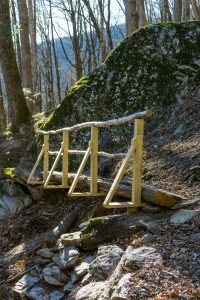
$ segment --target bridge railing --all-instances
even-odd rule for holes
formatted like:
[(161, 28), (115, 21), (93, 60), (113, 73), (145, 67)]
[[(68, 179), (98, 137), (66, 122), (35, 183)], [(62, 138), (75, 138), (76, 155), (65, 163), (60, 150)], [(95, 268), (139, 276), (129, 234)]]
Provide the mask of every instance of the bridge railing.
[[(146, 111), (133, 114), (126, 117), (100, 122), (88, 122), (69, 127), (64, 128), (53, 131), (40, 131), (44, 136), (44, 142), (42, 148), (27, 182), (30, 184), (43, 184), (45, 188), (69, 188), (68, 195), (71, 196), (102, 196), (102, 193), (98, 192), (98, 158), (100, 155), (105, 156), (112, 156), (112, 154), (106, 154), (108, 153), (98, 151), (98, 134), (99, 128), (124, 125), (125, 124), (134, 122), (134, 136), (131, 140), (131, 144), (127, 153), (128, 154), (120, 153), (117, 155), (120, 157), (124, 157), (123, 161), (107, 195), (103, 204), (104, 207), (109, 208), (125, 207), (132, 208), (141, 206), (141, 187), (142, 165), (143, 135), (144, 137), (144, 119), (150, 118), (152, 115), (152, 111)], [(130, 202), (112, 202), (112, 200), (117, 191), (120, 182), (130, 162), (133, 157), (132, 197)], [(70, 133), (85, 128), (90, 128), (91, 132), (91, 140), (90, 140), (86, 151), (78, 150), (69, 150), (69, 141)], [(86, 193), (75, 192), (80, 177), (89, 158), (90, 156), (90, 191)], [(73, 180), (71, 186), (69, 186), (69, 155), (83, 155), (83, 159)], [(63, 133), (63, 140), (59, 151), (57, 152), (50, 151), (49, 146), (49, 136)], [(62, 182), (60, 185), (50, 184), (52, 177), (61, 158), (62, 158)], [(33, 178), (36, 171), (42, 159), (43, 159), (43, 181), (34, 181)], [(50, 169), (49, 156), (55, 156), (55, 159)]]

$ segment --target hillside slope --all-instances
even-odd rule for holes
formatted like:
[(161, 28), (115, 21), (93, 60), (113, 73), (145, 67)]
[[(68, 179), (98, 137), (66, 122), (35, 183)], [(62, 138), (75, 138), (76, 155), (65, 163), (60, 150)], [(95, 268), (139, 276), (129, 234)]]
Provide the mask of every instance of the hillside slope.
[(200, 198), (200, 120), (199, 116), (200, 106), (200, 87), (198, 87), (194, 90), (189, 92), (188, 98), (182, 103), (177, 103), (166, 108), (154, 120), (156, 121), (150, 126), (146, 126), (145, 141), (145, 146), (146, 158), (144, 161), (143, 175), (143, 180), (148, 183), (185, 195), (190, 199), (196, 198)]

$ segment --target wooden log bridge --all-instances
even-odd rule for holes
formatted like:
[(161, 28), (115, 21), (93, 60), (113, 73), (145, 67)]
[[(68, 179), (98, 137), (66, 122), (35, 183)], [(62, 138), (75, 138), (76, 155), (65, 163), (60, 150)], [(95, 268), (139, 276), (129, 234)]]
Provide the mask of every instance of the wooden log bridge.
[[(144, 128), (144, 120), (152, 116), (152, 111), (145, 111), (136, 113), (126, 117), (110, 120), (103, 122), (89, 122), (48, 132), (40, 131), (44, 136), (44, 142), (43, 146), (27, 182), (28, 184), (37, 185), (42, 185), (47, 189), (63, 188), (68, 190), (68, 196), (100, 196), (105, 195), (105, 200), (102, 205), (106, 208), (126, 208), (131, 212), (142, 206), (141, 201), (142, 196), (146, 201), (148, 197), (150, 202), (156, 204), (162, 204), (162, 199), (164, 199), (163, 206), (170, 206), (176, 203), (175, 197), (172, 197), (170, 193), (163, 194), (161, 190), (155, 191), (141, 183), (142, 169), (142, 159)], [(123, 125), (134, 122), (134, 135), (132, 139), (127, 153), (111, 154), (98, 151), (98, 132), (99, 128)], [(106, 185), (101, 182), (103, 182), (98, 176), (98, 160), (99, 156), (116, 157), (124, 157), (122, 163), (114, 180)], [(91, 132), (91, 138), (89, 142), (88, 147), (85, 151), (73, 150), (69, 150), (69, 135), (73, 132), (84, 128), (90, 128)], [(84, 155), (76, 174), (72, 176), (69, 172), (69, 155)], [(56, 135), (62, 133), (63, 139), (58, 152), (49, 151), (49, 140), (51, 135)], [(132, 158), (133, 162), (132, 168), (133, 172), (132, 180), (128, 184), (128, 188), (120, 184), (124, 174)], [(39, 164), (43, 159), (43, 165), (42, 180), (35, 180), (34, 176)], [(112, 202), (114, 195), (120, 195), (131, 199), (131, 201), (123, 202)], [(82, 174), (87, 162), (90, 157), (90, 176), (84, 177)], [(56, 168), (61, 158), (62, 160), (62, 171), (58, 180), (56, 180)], [(77, 189), (90, 187), (88, 192), (77, 192)], [(50, 169), (50, 157), (55, 156), (54, 161)]]

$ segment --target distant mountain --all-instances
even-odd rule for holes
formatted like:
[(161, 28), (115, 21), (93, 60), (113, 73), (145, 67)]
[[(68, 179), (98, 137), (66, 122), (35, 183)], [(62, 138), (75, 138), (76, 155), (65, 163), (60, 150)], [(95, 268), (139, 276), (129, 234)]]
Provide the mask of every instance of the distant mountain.
[[(70, 37), (62, 37), (60, 42), (60, 39), (55, 39), (59, 63), (60, 72), (61, 76), (61, 85), (62, 95), (63, 97), (65, 93), (68, 88), (76, 81), (75, 78), (75, 72), (72, 71), (74, 71), (67, 60), (63, 50), (62, 43), (68, 56), (70, 60), (74, 61), (74, 54), (72, 44)], [(112, 31), (112, 35), (114, 47), (123, 40), (126, 36), (126, 28), (125, 24), (121, 24), (119, 25), (113, 26), (111, 30)], [(55, 67), (53, 70), (54, 78), (56, 79)], [(54, 90), (56, 91), (57, 90), (56, 85), (56, 80), (54, 80), (55, 82)]]

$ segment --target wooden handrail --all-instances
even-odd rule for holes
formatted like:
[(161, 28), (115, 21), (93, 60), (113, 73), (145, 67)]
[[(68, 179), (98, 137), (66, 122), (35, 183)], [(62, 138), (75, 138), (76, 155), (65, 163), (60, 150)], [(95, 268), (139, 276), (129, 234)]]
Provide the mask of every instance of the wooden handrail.
[[(46, 131), (40, 131), (40, 133), (44, 134), (44, 143), (39, 156), (28, 179), (28, 183), (33, 183), (32, 178), (40, 162), (43, 157), (43, 180), (44, 188), (69, 188), (68, 196), (102, 196), (102, 193), (98, 191), (98, 160), (99, 156), (103, 156), (111, 158), (120, 157), (124, 157), (123, 161), (107, 195), (103, 204), (104, 207), (109, 208), (118, 208), (127, 207), (129, 212), (134, 212), (137, 208), (141, 206), (141, 194), (142, 160), (143, 141), (144, 131), (144, 119), (150, 118), (153, 114), (151, 111), (143, 111), (145, 112), (140, 112), (121, 118), (97, 122), (96, 121), (79, 124), (71, 127), (64, 128), (54, 131), (44, 132)], [(111, 154), (98, 151), (98, 128), (106, 128), (106, 127), (123, 125), (134, 122), (134, 137), (132, 138), (130, 148), (126, 154), (122, 153)], [(133, 158), (132, 174), (133, 172), (132, 185), (132, 191), (131, 202), (112, 202), (114, 196), (117, 192), (118, 186), (128, 167), (130, 162)], [(87, 150), (69, 150), (69, 142), (70, 132), (76, 131), (85, 128), (91, 128), (91, 138)], [(76, 190), (79, 179), (90, 157), (90, 192), (77, 193)], [(69, 155), (83, 155), (83, 158), (76, 175), (71, 185), (69, 185), (69, 177), (68, 173), (69, 163)], [(59, 151), (50, 151), (49, 144), (49, 136), (58, 133), (63, 133), (63, 139), (61, 143)], [(53, 185), (51, 180), (60, 159), (62, 159), (62, 185)], [(50, 156), (56, 156), (56, 157), (51, 168), (49, 168)]]
[(79, 130), (85, 128), (92, 127), (92, 126), (101, 128), (106, 127), (117, 126), (122, 125), (133, 122), (136, 119), (144, 119), (151, 118), (153, 114), (151, 111), (143, 111), (145, 112), (140, 112), (124, 117), (116, 119), (114, 119), (106, 121), (96, 121), (83, 123), (75, 125), (71, 127), (68, 127), (56, 130), (48, 131), (49, 132), (39, 130), (38, 133), (51, 135), (61, 133), (64, 131), (72, 132), (73, 131)]

